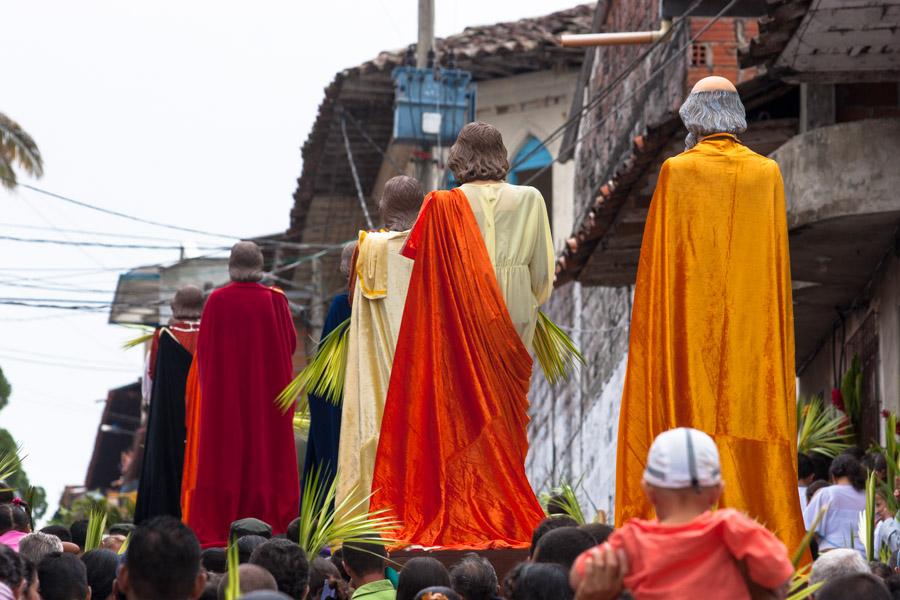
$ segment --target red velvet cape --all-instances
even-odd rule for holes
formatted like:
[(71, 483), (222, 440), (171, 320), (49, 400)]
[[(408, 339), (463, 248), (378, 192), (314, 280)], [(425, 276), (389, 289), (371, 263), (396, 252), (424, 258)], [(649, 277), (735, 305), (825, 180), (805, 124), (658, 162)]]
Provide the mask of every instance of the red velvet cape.
[(233, 283), (212, 293), (204, 308), (196, 355), (201, 397), (197, 421), (196, 472), (187, 478), (184, 496), (187, 504), (186, 519), (204, 547), (225, 546), (231, 522), (241, 518), (254, 517), (269, 523), (276, 534), (283, 532), (299, 512), (299, 479), (291, 412), (283, 413), (275, 406), (274, 400), (292, 378), (292, 357), (296, 344), (296, 334), (286, 298), (279, 290), (252, 283)]

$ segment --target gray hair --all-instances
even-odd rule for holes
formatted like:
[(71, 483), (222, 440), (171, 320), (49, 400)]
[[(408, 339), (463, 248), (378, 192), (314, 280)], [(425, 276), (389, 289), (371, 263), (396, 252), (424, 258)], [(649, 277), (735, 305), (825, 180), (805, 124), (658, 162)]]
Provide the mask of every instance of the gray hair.
[(357, 240), (353, 240), (345, 243), (342, 249), (340, 265), (340, 272), (349, 280), (351, 267), (352, 258), (357, 246)]
[(827, 551), (823, 553), (814, 561), (809, 580), (809, 586), (822, 581), (831, 581), (839, 577), (856, 573), (869, 573), (870, 569), (868, 564), (859, 552), (855, 550), (842, 548)]
[(229, 274), (232, 281), (237, 282), (259, 282), (263, 276), (263, 266), (264, 260), (262, 252), (258, 246), (252, 241), (242, 241), (237, 243), (233, 246), (229, 260)]
[(740, 134), (747, 130), (746, 114), (745, 109), (738, 93), (726, 90), (696, 91), (689, 95), (679, 110), (679, 114), (689, 133), (685, 140), (686, 150), (696, 145), (700, 138), (718, 133)]
[(467, 554), (456, 564), (450, 569), (451, 587), (466, 600), (490, 600), (496, 596), (498, 585), (497, 575), (493, 566), (487, 559), (474, 553)]
[(49, 534), (37, 532), (26, 535), (19, 541), (19, 554), (23, 557), (28, 559), (35, 565), (39, 564), (44, 557), (53, 552), (63, 552), (63, 544), (59, 537)]

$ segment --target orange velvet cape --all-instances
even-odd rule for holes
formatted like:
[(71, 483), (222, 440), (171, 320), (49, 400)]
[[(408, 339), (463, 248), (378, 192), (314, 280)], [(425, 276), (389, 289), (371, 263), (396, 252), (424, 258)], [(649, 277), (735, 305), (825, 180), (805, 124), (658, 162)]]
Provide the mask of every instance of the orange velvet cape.
[(712, 434), (719, 449), (725, 488), (721, 505), (742, 510), (774, 531), (792, 552), (804, 534), (797, 491), (795, 385), (792, 298), (785, 205), (782, 180), (776, 163), (749, 150), (730, 135), (711, 137), (663, 164), (646, 222), (635, 289), (626, 380), (620, 414), (617, 454), (616, 524), (633, 517), (651, 518), (653, 510), (640, 487), (648, 450), (655, 436), (667, 429), (686, 425)]
[(529, 546), (532, 531), (544, 515), (525, 475), (524, 464), (527, 451), (527, 398), (532, 362), (511, 321), (480, 231), (467, 199), (460, 189), (434, 192), (428, 196), (402, 253), (415, 260), (394, 360), (375, 465), (371, 510), (389, 509), (404, 525), (394, 536), (398, 543), (435, 547), (474, 549)]

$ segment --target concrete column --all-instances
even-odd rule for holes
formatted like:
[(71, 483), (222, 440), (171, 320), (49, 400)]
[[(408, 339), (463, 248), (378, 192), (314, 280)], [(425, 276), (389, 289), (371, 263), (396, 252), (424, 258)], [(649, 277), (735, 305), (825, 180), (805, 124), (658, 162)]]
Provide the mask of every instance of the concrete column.
[(835, 84), (817, 84), (801, 83), (800, 88), (800, 133), (804, 133), (810, 130), (835, 124), (836, 120)]

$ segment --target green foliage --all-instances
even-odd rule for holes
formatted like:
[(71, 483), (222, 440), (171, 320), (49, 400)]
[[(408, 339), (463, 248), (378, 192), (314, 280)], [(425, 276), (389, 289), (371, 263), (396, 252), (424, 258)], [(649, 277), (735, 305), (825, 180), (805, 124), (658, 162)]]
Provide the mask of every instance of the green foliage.
[(866, 501), (865, 510), (860, 512), (859, 519), (858, 532), (862, 542), (867, 561), (871, 561), (875, 559), (874, 534), (876, 520), (875, 507), (876, 473), (870, 472), (867, 479), (866, 486)]
[(796, 570), (804, 556), (808, 553), (810, 544), (820, 523), (827, 511), (827, 506), (820, 509), (818, 513), (802, 539), (800, 545), (795, 550), (792, 556), (792, 563)]
[(94, 512), (101, 511), (106, 513), (107, 525), (111, 526), (121, 522), (132, 522), (134, 512), (134, 504), (128, 497), (120, 497), (117, 504), (108, 501), (104, 495), (98, 491), (92, 491), (73, 501), (70, 507), (60, 507), (51, 522), (69, 527), (77, 521), (88, 520)]
[(288, 385), (275, 400), (277, 406), (284, 412), (289, 411), (295, 401), (299, 399), (298, 412), (304, 412), (308, 404), (308, 394), (324, 397), (328, 401), (336, 405), (340, 403), (343, 392), (348, 355), (350, 318), (339, 325), (320, 341), (318, 350), (305, 367)]
[(240, 567), (238, 547), (236, 538), (232, 537), (227, 549), (226, 555), (227, 575), (227, 579), (225, 591), (225, 600), (238, 600), (241, 594), (240, 589), (239, 567)]
[(790, 581), (788, 592), (786, 600), (802, 600), (809, 597), (827, 582), (823, 581), (819, 582), (811, 586), (807, 585), (811, 572), (811, 565), (807, 565), (806, 567), (796, 570)]
[(545, 492), (540, 495), (540, 501), (544, 508), (546, 513), (549, 514), (549, 504), (552, 502), (557, 506), (563, 510), (565, 514), (574, 520), (580, 525), (587, 524), (583, 511), (577, 498), (576, 489), (582, 484), (580, 479), (573, 487), (568, 481), (563, 481), (557, 486), (552, 489), (549, 493)]
[(132, 348), (143, 344), (153, 339), (154, 335), (154, 331), (150, 331), (141, 334), (134, 338), (125, 341), (122, 345), (123, 350), (127, 350)]
[(852, 439), (844, 426), (844, 418), (838, 414), (834, 407), (826, 406), (821, 396), (814, 396), (804, 401), (800, 400), (797, 405), (798, 451), (806, 454), (817, 453), (833, 458), (852, 446)]
[[(44, 488), (32, 485), (26, 472), (22, 467), (22, 463), (25, 457), (20, 456), (20, 446), (8, 430), (0, 428), (0, 456), (9, 457), (12, 462), (5, 468), (0, 467), (0, 480), (4, 481), (6, 486), (17, 491), (30, 505), (32, 519), (40, 519), (45, 513), (47, 508), (46, 495)], [(12, 387), (0, 368), (0, 411), (7, 405), (12, 391)], [(12, 473), (3, 475), (11, 469)], [(4, 115), (0, 114), (0, 119)]]
[(841, 382), (840, 389), (846, 413), (850, 419), (855, 432), (860, 432), (860, 425), (862, 398), (862, 389), (863, 377), (859, 355), (858, 354), (853, 357), (850, 367), (845, 373)]
[(0, 112), (0, 185), (9, 189), (15, 188), (17, 184), (17, 178), (14, 167), (18, 167), (33, 177), (40, 177), (43, 173), (42, 157), (36, 144), (29, 134), (22, 129), (19, 124)]
[(107, 521), (107, 512), (101, 508), (97, 508), (91, 512), (88, 522), (84, 548), (83, 549), (85, 553), (100, 547), (106, 527)]
[(549, 383), (553, 385), (563, 380), (568, 380), (569, 376), (579, 364), (584, 365), (586, 362), (584, 357), (569, 336), (544, 313), (539, 311), (533, 342), (535, 356)]
[(5, 376), (3, 372), (2, 368), (0, 368), (0, 411), (8, 404), (9, 399), (11, 395), (12, 389), (11, 385)]
[(132, 535), (131, 531), (129, 532), (117, 553), (119, 555), (125, 555), (127, 551)]

